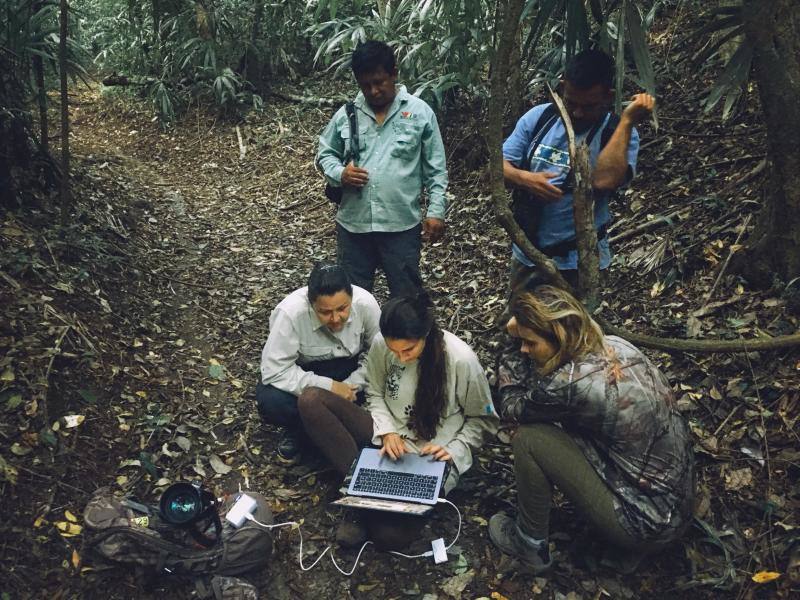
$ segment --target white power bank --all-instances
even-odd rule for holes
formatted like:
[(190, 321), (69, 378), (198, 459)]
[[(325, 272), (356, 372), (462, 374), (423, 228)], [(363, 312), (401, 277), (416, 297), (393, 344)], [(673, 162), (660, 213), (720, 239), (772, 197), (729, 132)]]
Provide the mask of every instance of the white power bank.
[(225, 516), (226, 521), (228, 522), (236, 528), (238, 528), (244, 523), (247, 518), (247, 515), (251, 514), (255, 511), (256, 505), (255, 499), (245, 494), (242, 494)]
[(438, 564), (448, 561), (447, 553), (443, 538), (439, 538), (432, 541), (432, 546), (434, 562)]

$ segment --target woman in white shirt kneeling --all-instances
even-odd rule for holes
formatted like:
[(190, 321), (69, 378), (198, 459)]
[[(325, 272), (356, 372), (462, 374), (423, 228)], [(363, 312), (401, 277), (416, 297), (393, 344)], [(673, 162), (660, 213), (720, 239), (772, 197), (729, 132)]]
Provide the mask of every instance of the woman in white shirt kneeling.
[(261, 376), (256, 388), (256, 402), (263, 422), (284, 427), (284, 433), (278, 444), (277, 457), (285, 462), (296, 462), (300, 457), (301, 425), (297, 406), (298, 398), (308, 387), (322, 388), (348, 401), (364, 397), (366, 352), (378, 331), (379, 305), (369, 292), (351, 283), (344, 269), (336, 264), (316, 264), (309, 277), (308, 286), (297, 289), (282, 300), (270, 314), (269, 335), (262, 352)]
[[(430, 455), (438, 460), (449, 461), (451, 468), (443, 489), (446, 494), (457, 484), (458, 477), (472, 466), (471, 450), (481, 447), (484, 435), (495, 431), (498, 418), (494, 408), (485, 374), (474, 351), (455, 335), (439, 328), (435, 321), (432, 303), (423, 290), (415, 296), (392, 299), (381, 309), (380, 334), (375, 337), (367, 357), (367, 410), (323, 389), (309, 387), (298, 399), (298, 408), (307, 434), (343, 477), (348, 473), (361, 448), (371, 444), (382, 448), (382, 454), (395, 461), (408, 452)], [(360, 510), (350, 512), (337, 530), (337, 541), (344, 546), (361, 545), (368, 537), (381, 549), (396, 549), (406, 546), (418, 536), (426, 520), (419, 517), (383, 512)]]

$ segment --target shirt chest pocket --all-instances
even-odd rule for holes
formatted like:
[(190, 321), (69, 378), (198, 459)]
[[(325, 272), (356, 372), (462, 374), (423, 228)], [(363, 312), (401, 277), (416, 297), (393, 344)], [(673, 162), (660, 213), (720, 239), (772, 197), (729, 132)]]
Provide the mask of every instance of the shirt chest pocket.
[(391, 156), (398, 158), (409, 159), (415, 157), (419, 152), (420, 140), (418, 135), (410, 132), (404, 132), (396, 134), (394, 143), (392, 147)]
[(333, 354), (333, 349), (331, 346), (319, 345), (312, 345), (302, 344), (299, 349), (299, 353), (306, 362), (314, 362), (331, 358)]

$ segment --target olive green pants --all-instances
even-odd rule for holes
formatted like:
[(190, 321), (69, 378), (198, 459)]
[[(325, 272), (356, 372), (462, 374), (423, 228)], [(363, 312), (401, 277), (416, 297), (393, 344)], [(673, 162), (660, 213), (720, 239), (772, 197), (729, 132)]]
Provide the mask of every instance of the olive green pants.
[(629, 535), (620, 525), (614, 509), (614, 495), (607, 485), (599, 476), (571, 436), (559, 427), (551, 424), (538, 423), (520, 426), (513, 439), (514, 461), (518, 494), (518, 525), (523, 533), (538, 539), (546, 539), (548, 535), (554, 484), (570, 500), (577, 510), (600, 534), (607, 541), (618, 547), (626, 549), (643, 549), (647, 546)]

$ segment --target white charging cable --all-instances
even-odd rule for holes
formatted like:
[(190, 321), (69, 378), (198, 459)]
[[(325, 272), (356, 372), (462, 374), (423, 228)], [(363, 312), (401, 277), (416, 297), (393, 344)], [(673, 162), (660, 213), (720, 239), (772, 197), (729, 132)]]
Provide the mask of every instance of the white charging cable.
[[(303, 565), (303, 553), (302, 549), (303, 543), (303, 535), (300, 527), (300, 523), (294, 521), (276, 524), (266, 524), (257, 520), (252, 514), (248, 513), (245, 518), (260, 526), (270, 530), (281, 527), (290, 526), (297, 529), (300, 536), (300, 542), (298, 556), (299, 565), (303, 571), (308, 571), (317, 565), (319, 562), (331, 549), (330, 545), (325, 548), (312, 564), (307, 567)], [(332, 553), (329, 555), (335, 568), (341, 573), (346, 576), (350, 576), (355, 570), (362, 554), (367, 545), (371, 544), (371, 541), (367, 541), (362, 546), (355, 560), (353, 567), (350, 571), (344, 571), (336, 562)]]
[[(444, 498), (438, 498), (437, 502), (449, 504), (451, 506), (455, 509), (458, 516), (458, 527), (456, 535), (452, 542), (446, 546), (446, 550), (449, 550), (457, 541), (460, 535), (462, 520), (460, 512), (455, 504)], [(433, 550), (430, 550), (423, 553), (415, 555), (409, 555), (395, 551), (390, 551), (389, 553), (406, 558), (417, 558), (434, 556)]]
[(298, 552), (300, 566), (303, 571), (307, 571), (313, 568), (331, 548), (330, 546), (326, 547), (323, 551), (311, 565), (306, 568), (303, 564), (303, 553), (302, 549), (303, 545), (303, 536), (300, 528), (301, 524), (293, 521), (276, 524), (266, 524), (259, 521), (250, 513), (247, 513), (244, 518), (264, 528), (271, 530), (275, 528), (290, 526), (297, 529), (300, 536), (299, 554)]
[[(297, 529), (300, 536), (300, 542), (298, 555), (299, 559), (299, 565), (304, 572), (309, 570), (316, 566), (323, 557), (327, 553), (331, 550), (331, 546), (326, 547), (311, 565), (305, 567), (303, 563), (303, 554), (302, 550), (303, 542), (303, 538), (300, 523), (294, 521), (275, 524), (266, 524), (259, 521), (250, 513), (246, 513), (245, 518), (266, 529), (272, 529), (281, 527), (290, 526)], [(334, 566), (339, 572), (346, 576), (352, 575), (357, 567), (359, 561), (366, 546), (373, 543), (372, 541), (366, 541), (361, 547), (356, 557), (352, 568), (348, 571), (343, 570), (338, 564), (335, 559), (332, 551), (329, 555)], [(460, 512), (455, 504), (444, 498), (439, 498), (437, 502), (448, 504), (454, 508), (458, 516), (458, 526), (456, 535), (452, 542), (445, 547), (448, 551), (456, 542), (459, 538), (462, 524), (462, 518)], [(390, 554), (406, 558), (416, 558), (429, 557), (434, 555), (433, 549), (416, 555), (410, 555), (395, 551), (389, 551)]]
[[(300, 568), (304, 571), (309, 571), (315, 567), (326, 553), (332, 548), (329, 546), (319, 555), (313, 563), (306, 567), (303, 563), (303, 533), (300, 528), (300, 524), (296, 521), (288, 521), (284, 523), (275, 523), (271, 525), (263, 523), (254, 517), (251, 513), (246, 513), (244, 518), (266, 529), (276, 529), (279, 527), (291, 527), (296, 530), (300, 535), (300, 548), (297, 553), (298, 562), (300, 563)], [(332, 552), (328, 555), (337, 571), (348, 577), (354, 573), (365, 548), (373, 542), (368, 539), (361, 547), (353, 564), (353, 568), (348, 571), (343, 570), (336, 561)], [(447, 545), (446, 549), (450, 550), (457, 541), (461, 533), (461, 512), (456, 505), (445, 498), (439, 498), (438, 501), (444, 504), (448, 504), (455, 509), (458, 516), (458, 529), (452, 542)], [(424, 558), (429, 556), (433, 556), (433, 550), (429, 550), (420, 554), (404, 554), (390, 549), (389, 554), (393, 554), (405, 558)]]

